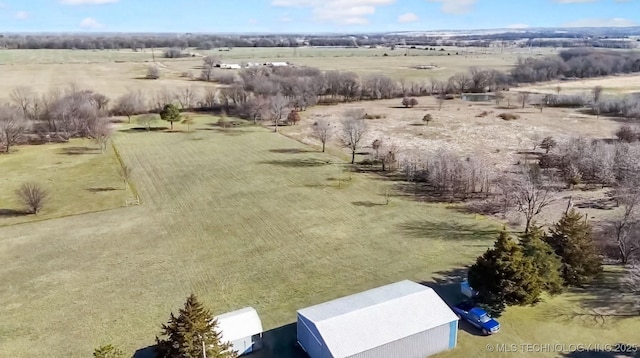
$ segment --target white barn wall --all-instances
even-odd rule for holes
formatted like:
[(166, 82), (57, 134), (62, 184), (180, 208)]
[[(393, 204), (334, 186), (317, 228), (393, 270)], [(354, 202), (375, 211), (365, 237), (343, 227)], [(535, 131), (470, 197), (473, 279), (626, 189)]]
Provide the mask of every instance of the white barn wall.
[(446, 324), (393, 342), (377, 347), (368, 351), (353, 355), (347, 358), (387, 358), (391, 357), (404, 358), (422, 358), (445, 351), (449, 349), (450, 325)]

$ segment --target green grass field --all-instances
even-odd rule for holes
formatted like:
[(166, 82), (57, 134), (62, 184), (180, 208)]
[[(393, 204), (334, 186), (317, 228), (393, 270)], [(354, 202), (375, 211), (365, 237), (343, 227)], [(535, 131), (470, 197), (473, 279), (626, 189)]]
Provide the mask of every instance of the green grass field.
[[(0, 167), (5, 174), (0, 180), (0, 226), (8, 225), (30, 221), (47, 219), (116, 208), (123, 206), (127, 200), (133, 197), (129, 187), (124, 184), (119, 171), (120, 165), (111, 146), (103, 154), (92, 141), (75, 139), (67, 143), (36, 146), (22, 146), (14, 148), (12, 153), (0, 155)], [(49, 197), (43, 211), (36, 216), (22, 214), (23, 209), (14, 192), (25, 182), (37, 182), (50, 193)]]
[[(454, 298), (456, 276), (492, 243), (501, 225), (483, 217), (462, 214), (443, 205), (421, 203), (395, 196), (387, 206), (382, 194), (392, 183), (370, 174), (347, 174), (342, 161), (257, 126), (225, 129), (210, 125), (213, 119), (199, 115), (195, 132), (120, 132), (113, 140), (124, 161), (134, 169), (133, 179), (144, 205), (0, 228), (0, 303), (0, 357), (87, 357), (99, 345), (113, 343), (130, 353), (153, 344), (160, 325), (193, 291), (217, 314), (248, 306), (256, 307), (268, 331), (290, 333), (257, 357), (292, 357), (291, 325), (296, 309), (403, 279), (410, 279), (436, 286), (447, 299)], [(574, 293), (555, 298), (535, 308), (511, 308), (502, 319), (504, 331), (490, 339), (461, 331), (457, 349), (442, 356), (490, 356), (484, 352), (487, 342), (522, 343), (545, 343), (551, 339), (568, 343), (629, 341), (637, 338), (638, 317), (595, 327), (587, 322), (565, 321), (559, 313), (589, 303), (590, 293)], [(65, 189), (66, 198), (96, 182), (92, 174), (106, 164), (92, 161), (82, 172), (60, 172), (66, 177), (87, 174)], [(51, 147), (21, 147), (11, 160), (28, 159), (29, 152), (56, 150)], [(58, 210), (57, 204), (51, 203), (50, 212)]]

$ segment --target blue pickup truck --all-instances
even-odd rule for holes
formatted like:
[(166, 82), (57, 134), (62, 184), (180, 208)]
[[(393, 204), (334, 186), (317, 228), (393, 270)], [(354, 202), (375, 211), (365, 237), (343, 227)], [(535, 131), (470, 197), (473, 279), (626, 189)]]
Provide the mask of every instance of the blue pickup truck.
[(470, 302), (463, 302), (453, 307), (453, 310), (460, 319), (463, 319), (475, 327), (481, 330), (483, 334), (490, 335), (499, 332), (500, 328), (500, 324), (494, 319), (484, 310), (476, 306)]

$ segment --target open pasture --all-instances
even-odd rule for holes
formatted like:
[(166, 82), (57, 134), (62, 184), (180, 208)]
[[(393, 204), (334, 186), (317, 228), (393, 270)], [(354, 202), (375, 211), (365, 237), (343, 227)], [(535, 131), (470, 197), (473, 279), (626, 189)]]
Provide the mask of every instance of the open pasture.
[[(193, 133), (146, 132), (120, 133), (114, 140), (125, 162), (134, 168), (134, 180), (143, 202), (141, 206), (0, 228), (0, 275), (3, 324), (0, 334), (0, 356), (49, 356), (86, 357), (99, 344), (114, 343), (131, 352), (152, 344), (160, 326), (191, 291), (197, 293), (217, 314), (249, 305), (258, 308), (267, 330), (294, 321), (297, 308), (401, 279), (429, 280), (432, 274), (465, 265), (490, 245), (498, 227), (494, 222), (448, 210), (444, 205), (428, 205), (394, 197), (387, 206), (382, 193), (389, 183), (361, 174), (348, 174), (337, 159), (319, 153), (295, 141), (258, 128), (221, 129), (202, 122)], [(447, 254), (456, 246), (457, 255)]]
[[(43, 94), (51, 88), (65, 87), (72, 82), (83, 88), (90, 88), (113, 98), (131, 90), (139, 89), (147, 93), (163, 88), (181, 88), (193, 85), (200, 87), (215, 85), (180, 77), (183, 72), (190, 72), (199, 77), (203, 55), (219, 56), (222, 61), (231, 63), (254, 62), (287, 61), (297, 65), (313, 66), (325, 70), (353, 71), (361, 75), (374, 74), (384, 74), (398, 80), (426, 82), (432, 79), (445, 80), (456, 73), (466, 71), (473, 66), (508, 71), (520, 56), (537, 56), (555, 53), (549, 49), (505, 49), (489, 48), (485, 49), (445, 47), (445, 51), (428, 51), (416, 49), (372, 49), (322, 48), (305, 47), (301, 48), (234, 48), (229, 51), (212, 50), (208, 51), (188, 50), (197, 56), (175, 59), (162, 58), (163, 49), (154, 49), (156, 65), (160, 68), (161, 76), (159, 80), (144, 80), (147, 66), (154, 63), (151, 49), (136, 51), (128, 50), (104, 50), (88, 51), (66, 50), (0, 50), (0, 72), (4, 80), (0, 83), (0, 100), (7, 100), (12, 89), (19, 86), (29, 86)], [(435, 65), (433, 70), (417, 70), (415, 66)]]
[[(75, 139), (67, 143), (32, 146), (18, 146), (13, 153), (0, 155), (0, 167), (3, 174), (0, 179), (0, 226), (10, 225), (27, 221), (42, 220), (122, 207), (128, 199), (132, 199), (133, 195), (130, 189), (121, 178), (120, 170), (121, 166), (111, 145), (102, 154), (92, 141)], [(24, 214), (22, 205), (17, 200), (15, 192), (24, 182), (36, 182), (49, 192), (49, 197), (42, 212), (36, 216)]]
[(614, 96), (635, 93), (640, 93), (640, 76), (636, 75), (622, 75), (620, 76), (615, 76), (577, 80), (565, 81), (558, 81), (521, 87), (517, 90), (551, 94), (557, 94), (558, 86), (560, 89), (560, 94), (578, 94), (590, 97), (594, 87), (598, 86), (602, 87), (605, 94)]

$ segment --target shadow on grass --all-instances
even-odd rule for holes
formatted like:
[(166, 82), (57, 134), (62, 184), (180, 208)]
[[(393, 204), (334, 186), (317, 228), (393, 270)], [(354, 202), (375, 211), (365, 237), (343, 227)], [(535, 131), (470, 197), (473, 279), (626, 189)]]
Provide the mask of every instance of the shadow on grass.
[(25, 211), (20, 210), (8, 209), (0, 209), (0, 218), (5, 217), (7, 218), (12, 217), (18, 217), (25, 216), (29, 215), (29, 213)]
[(272, 149), (268, 151), (272, 153), (283, 154), (295, 154), (306, 153), (310, 153), (311, 151), (303, 149), (293, 148), (286, 148), (282, 149)]
[(331, 164), (330, 160), (308, 159), (292, 159), (290, 160), (278, 160), (264, 161), (259, 164), (267, 164), (289, 168), (299, 168), (318, 167), (327, 165)]
[(376, 203), (369, 201), (366, 201), (362, 202), (352, 202), (351, 204), (355, 206), (366, 207), (387, 206), (386, 205), (385, 203)]
[(589, 326), (598, 326), (605, 327), (611, 323), (628, 318), (637, 318), (640, 314), (640, 308), (637, 303), (633, 294), (625, 291), (620, 280), (626, 273), (622, 270), (617, 270), (613, 267), (606, 270), (601, 277), (592, 283), (580, 288), (570, 288), (568, 291), (576, 296), (570, 296), (568, 300), (570, 304), (564, 306), (562, 309), (547, 313), (549, 318), (573, 324), (581, 324)]
[(623, 357), (640, 358), (640, 348), (638, 348), (638, 344), (624, 343), (615, 343), (608, 345), (601, 345), (599, 349), (594, 348), (586, 350), (563, 353), (561, 357), (572, 358), (621, 358)]
[(210, 131), (230, 136), (240, 136), (248, 133), (248, 131), (243, 130), (235, 128), (199, 128), (199, 130)]
[[(434, 222), (422, 221), (410, 221), (399, 225), (399, 229), (403, 231), (407, 236), (418, 239), (439, 236), (443, 239), (453, 241), (474, 239), (477, 240), (494, 240), (497, 236), (500, 230), (494, 229), (479, 228), (475, 225), (468, 225), (450, 221), (444, 222)], [(447, 232), (446, 236), (441, 236), (443, 232)]]
[[(460, 282), (467, 278), (468, 267), (463, 267), (461, 268), (454, 269), (447, 271), (441, 271), (434, 274), (434, 278), (432, 280), (419, 282), (421, 284), (430, 287), (450, 306), (457, 304), (467, 298), (460, 293)], [(459, 329), (466, 332), (471, 335), (478, 336), (483, 336), (481, 331), (464, 320), (459, 320), (458, 325)]]
[(89, 147), (83, 146), (85, 147), (75, 146), (73, 147), (69, 147), (61, 148), (59, 151), (60, 154), (69, 155), (83, 155), (100, 154), (100, 149)]
[(148, 129), (145, 127), (132, 127), (134, 128), (130, 128), (121, 130), (121, 132), (130, 133), (155, 132), (164, 131), (169, 129), (169, 127), (152, 127)]
[(157, 356), (155, 350), (156, 346), (155, 345), (151, 346), (150, 346), (136, 350), (133, 355), (132, 358), (156, 358)]
[(93, 193), (108, 192), (118, 190), (118, 189), (111, 187), (97, 187), (95, 188), (91, 188), (85, 189), (88, 191)]

